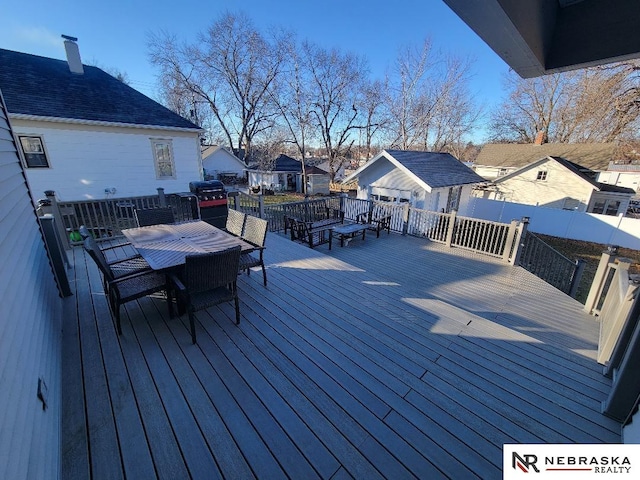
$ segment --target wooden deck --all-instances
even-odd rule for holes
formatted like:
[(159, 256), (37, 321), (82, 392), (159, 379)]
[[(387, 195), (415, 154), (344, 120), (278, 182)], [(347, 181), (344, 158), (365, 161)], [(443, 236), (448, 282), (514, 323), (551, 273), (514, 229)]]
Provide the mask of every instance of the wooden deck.
[(582, 311), (581, 305), (520, 268), (510, 267), (490, 258), (443, 247), (421, 239), (383, 233), (380, 238), (354, 239), (346, 248), (322, 246), (313, 250), (271, 232), (267, 239), (268, 289), (257, 272), (239, 279), (242, 321), (238, 327), (233, 322), (233, 305), (223, 305), (198, 314), (198, 345), (192, 346), (186, 319), (169, 319), (163, 298), (147, 298), (127, 305), (121, 338), (116, 334), (102, 290), (99, 272), (79, 247), (73, 250), (75, 295), (66, 301), (63, 347), (63, 478), (198, 479), (422, 478), (501, 479), (503, 443), (620, 443), (620, 425), (598, 413), (611, 384), (595, 361), (599, 325)]

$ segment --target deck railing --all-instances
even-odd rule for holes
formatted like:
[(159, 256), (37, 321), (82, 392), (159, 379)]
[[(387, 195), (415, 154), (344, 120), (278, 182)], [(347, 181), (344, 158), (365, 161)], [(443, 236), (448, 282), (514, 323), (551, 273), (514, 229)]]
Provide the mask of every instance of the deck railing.
[(599, 317), (600, 331), (597, 361), (605, 366), (604, 374), (612, 379), (612, 388), (607, 398), (602, 405), (603, 413), (621, 422), (625, 422), (637, 406), (637, 400), (640, 394), (640, 370), (637, 366), (640, 362), (640, 282), (638, 276), (628, 273), (632, 260), (619, 257), (617, 246), (610, 246), (602, 255), (584, 309), (588, 312)]
[(560, 290), (572, 296), (575, 296), (582, 272), (582, 263), (577, 260), (572, 260), (563, 255), (545, 242), (536, 235), (528, 231), (523, 239), (523, 243), (519, 261), (521, 266)]
[[(308, 198), (303, 201), (266, 205), (263, 197), (236, 192), (229, 196), (229, 207), (269, 220), (270, 231), (284, 230), (284, 218), (288, 216), (313, 220), (323, 218), (328, 208), (341, 211), (347, 221), (356, 221), (360, 214), (371, 212), (391, 217), (390, 228), (395, 232), (428, 238), (432, 241), (500, 258), (512, 264), (518, 263), (533, 273), (565, 292), (574, 295), (580, 272), (578, 264), (561, 255), (532, 234), (526, 232), (526, 222), (513, 221), (508, 224), (458, 216), (456, 212), (447, 213), (430, 211), (413, 208), (407, 203), (399, 204), (350, 198), (346, 194), (317, 198)], [(64, 202), (56, 202), (54, 193), (48, 197), (52, 202), (57, 217), (61, 219), (61, 234), (72, 244), (78, 243), (80, 239), (76, 233), (81, 225), (85, 225), (98, 238), (109, 238), (120, 235), (122, 229), (134, 226), (134, 210), (171, 206), (177, 221), (199, 218), (197, 199), (192, 193), (164, 194), (163, 188), (155, 195), (110, 199)]]
[(54, 213), (61, 225), (61, 234), (70, 245), (80, 244), (80, 238), (77, 232), (81, 225), (85, 225), (90, 232), (98, 239), (105, 239), (120, 236), (123, 229), (135, 227), (134, 210), (139, 209), (166, 207), (171, 207), (177, 222), (199, 217), (197, 198), (191, 193), (174, 193), (166, 194), (160, 188), (158, 194), (154, 195), (77, 201), (57, 201), (54, 192), (48, 192), (47, 203), (43, 202), (40, 206), (41, 213)]

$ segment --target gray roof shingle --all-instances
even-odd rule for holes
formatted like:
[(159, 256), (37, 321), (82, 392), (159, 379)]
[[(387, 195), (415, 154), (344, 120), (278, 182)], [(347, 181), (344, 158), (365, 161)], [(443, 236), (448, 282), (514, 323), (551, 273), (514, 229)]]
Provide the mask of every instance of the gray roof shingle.
[(511, 167), (520, 168), (548, 156), (561, 157), (569, 160), (591, 170), (606, 170), (609, 162), (614, 156), (615, 145), (610, 143), (571, 144), (553, 143), (547, 143), (542, 145), (528, 144), (488, 144), (484, 145), (475, 161), (476, 165), (500, 167)]
[(486, 180), (478, 175), (471, 169), (451, 155), (447, 153), (441, 153), (417, 151), (399, 150), (387, 150), (385, 151), (430, 187), (435, 188), (486, 182)]
[(198, 126), (178, 115), (98, 68), (84, 65), (84, 74), (80, 75), (71, 73), (66, 61), (0, 49), (0, 86), (10, 113), (78, 120), (192, 129), (199, 129)]

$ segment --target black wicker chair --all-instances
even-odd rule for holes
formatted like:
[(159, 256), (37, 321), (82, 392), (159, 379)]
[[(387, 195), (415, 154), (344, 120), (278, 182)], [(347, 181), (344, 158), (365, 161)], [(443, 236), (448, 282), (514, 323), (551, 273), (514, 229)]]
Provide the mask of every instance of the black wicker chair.
[(174, 214), (170, 207), (165, 208), (137, 209), (133, 212), (139, 227), (161, 224), (171, 224), (175, 222)]
[(268, 224), (267, 220), (248, 215), (246, 216), (244, 232), (241, 238), (254, 246), (254, 250), (242, 254), (240, 260), (239, 271), (247, 271), (248, 276), (252, 267), (261, 266), (263, 275), (263, 282), (266, 287), (267, 279), (263, 256)]
[[(115, 317), (118, 334), (122, 334), (120, 312), (120, 306), (125, 303), (161, 291), (168, 291), (168, 284), (166, 275), (149, 269), (126, 274), (122, 271), (113, 270), (114, 266), (107, 263), (104, 255), (97, 245), (93, 238), (89, 237), (84, 241), (84, 247), (95, 262), (103, 275), (103, 281), (106, 287), (104, 292), (107, 294), (111, 310)], [(172, 310), (169, 306), (169, 314)]]
[[(129, 246), (132, 244), (121, 237), (120, 238), (110, 237), (108, 245), (100, 246), (100, 249), (104, 252), (111, 250)], [(85, 225), (81, 225), (78, 229), (78, 233), (79, 233), (83, 241), (87, 238), (90, 237), (94, 238)], [(117, 240), (117, 243), (114, 243), (114, 240)]]
[(246, 214), (239, 211), (233, 209), (229, 209), (227, 218), (226, 222), (225, 231), (234, 235), (238, 237), (242, 236), (245, 224)]
[[(138, 254), (113, 260), (107, 260), (104, 252), (110, 249), (110, 247), (100, 248), (95, 239), (91, 236), (84, 239), (85, 250), (88, 245), (94, 250), (100, 251), (107, 264), (111, 269), (115, 277), (117, 278), (139, 272), (150, 271), (151, 269), (150, 265)], [(107, 284), (105, 282), (105, 288), (107, 288)]]
[(171, 290), (175, 291), (179, 305), (185, 305), (189, 316), (192, 342), (196, 343), (195, 321), (194, 312), (225, 302), (234, 301), (235, 305), (236, 325), (240, 322), (239, 303), (236, 284), (241, 247), (237, 246), (222, 251), (210, 253), (190, 255), (186, 257), (185, 268), (180, 279), (176, 274), (170, 277), (173, 287), (169, 292), (169, 302), (170, 316), (173, 316)]

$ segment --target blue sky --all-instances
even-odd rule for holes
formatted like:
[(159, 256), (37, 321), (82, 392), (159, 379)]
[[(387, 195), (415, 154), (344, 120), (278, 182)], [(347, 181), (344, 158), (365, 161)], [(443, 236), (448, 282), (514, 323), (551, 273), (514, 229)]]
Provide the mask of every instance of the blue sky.
[(157, 71), (148, 61), (147, 39), (149, 34), (163, 29), (175, 34), (179, 39), (191, 42), (224, 11), (242, 11), (248, 14), (260, 29), (273, 25), (282, 26), (296, 32), (300, 38), (306, 38), (327, 47), (335, 47), (364, 56), (368, 59), (372, 75), (382, 77), (393, 62), (399, 47), (406, 45), (420, 45), (425, 37), (430, 37), (436, 48), (475, 59), (472, 89), (478, 100), (490, 108), (502, 98), (502, 75), (509, 69), (504, 62), (440, 0), (326, 0), (322, 1), (296, 0), (231, 0), (199, 1), (135, 0), (131, 1), (111, 0), (98, 2), (94, 0), (33, 0), (27, 3), (13, 1), (2, 7), (3, 27), (0, 31), (0, 48), (65, 59), (61, 33), (77, 37), (83, 62), (124, 72), (128, 75), (131, 86), (155, 99)]

